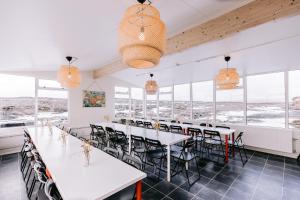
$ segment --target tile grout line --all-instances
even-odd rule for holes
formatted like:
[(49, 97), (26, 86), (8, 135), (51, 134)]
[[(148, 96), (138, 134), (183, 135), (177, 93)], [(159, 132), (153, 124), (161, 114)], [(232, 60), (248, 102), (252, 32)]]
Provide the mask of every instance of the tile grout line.
[[(228, 192), (232, 187), (232, 186), (237, 180), (240, 176), (240, 174), (239, 174), (232, 183), (229, 187), (228, 190), (227, 190), (222, 198), (223, 200), (225, 198)], [(249, 160), (253, 157), (254, 153), (254, 151), (251, 156), (248, 160)], [(244, 167), (241, 168), (244, 170)], [(247, 164), (246, 162), (245, 164)]]
[(269, 158), (270, 155), (268, 153), (268, 156), (266, 160), (265, 164), (259, 176), (257, 183), (256, 183), (254, 191), (252, 195), (251, 200), (253, 200), (253, 199), (258, 187), (258, 183), (261, 178), (263, 172), (267, 164), (267, 162)]

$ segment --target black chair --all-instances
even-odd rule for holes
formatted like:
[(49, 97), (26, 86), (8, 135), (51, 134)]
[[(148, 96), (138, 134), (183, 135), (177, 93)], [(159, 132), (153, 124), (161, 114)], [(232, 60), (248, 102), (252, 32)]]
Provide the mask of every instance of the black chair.
[(170, 125), (170, 132), (174, 133), (183, 134), (183, 130), (181, 126), (175, 125)]
[(103, 151), (112, 156), (118, 159), (119, 157), (119, 151), (113, 148), (107, 147), (106, 146), (103, 150)]
[(212, 124), (206, 123), (200, 123), (200, 126), (208, 127), (207, 126), (209, 127), (213, 127)]
[(160, 178), (160, 174), (162, 169), (163, 163), (166, 158), (167, 152), (165, 148), (160, 142), (160, 141), (147, 138), (145, 138), (146, 152), (146, 163), (147, 165), (149, 160), (154, 167), (154, 174), (156, 174), (157, 167), (159, 171), (158, 178), (159, 180)]
[(182, 122), (182, 124), (191, 125), (193, 125), (193, 123), (189, 122)]
[(119, 148), (123, 151), (123, 155), (126, 153), (124, 152), (128, 152), (128, 141), (126, 136), (124, 132), (123, 131), (119, 131), (115, 130), (116, 137), (115, 141), (115, 145), (121, 147)]
[[(219, 157), (222, 156), (224, 159), (225, 161), (225, 153), (221, 137), (219, 132), (217, 131), (208, 130), (204, 129), (203, 133), (204, 139), (204, 144), (208, 158), (209, 157), (211, 156), (209, 155), (215, 153), (212, 151), (216, 151), (218, 153), (216, 154), (218, 157), (218, 163), (219, 161)], [(222, 155), (220, 155), (220, 151), (221, 153)]]
[[(243, 133), (244, 132), (240, 132), (236, 139), (235, 138), (234, 143), (233, 145), (231, 139), (230, 141), (229, 139), (228, 143), (231, 147), (234, 146), (233, 147), (238, 149), (239, 153), (243, 166), (248, 162), (248, 159), (247, 154), (245, 148), (245, 146), (242, 139)], [(242, 152), (243, 152), (245, 156), (245, 160), (243, 159)]]
[(126, 119), (121, 119), (120, 122), (122, 124), (126, 124)]
[(144, 127), (149, 129), (153, 129), (152, 123), (150, 122), (145, 121), (144, 123)]
[(140, 158), (143, 163), (147, 162), (145, 161), (146, 153), (146, 147), (144, 138), (139, 136), (131, 135), (131, 153)]
[(167, 121), (163, 119), (159, 119), (160, 122), (165, 122)]
[(97, 130), (95, 125), (94, 124), (90, 124), (91, 131), (90, 136), (90, 140), (94, 140), (95, 139)]
[(202, 154), (203, 153), (202, 148), (204, 140), (204, 137), (202, 133), (201, 129), (197, 128), (193, 128), (189, 127), (187, 130), (187, 134), (191, 136), (193, 136), (193, 138), (195, 142), (195, 150), (200, 153)]
[(144, 127), (144, 125), (143, 121), (141, 121), (137, 120), (136, 122), (136, 126), (139, 127)]
[(107, 133), (106, 137), (107, 135), (107, 140), (109, 144), (110, 145), (111, 145), (115, 148), (117, 148), (117, 137), (114, 129), (110, 127), (105, 127), (106, 135)]
[(129, 120), (129, 125), (131, 126), (135, 126), (136, 125), (134, 121), (135, 120)]
[(218, 125), (214, 126), (217, 128), (230, 129), (230, 127), (226, 126)]
[(97, 131), (95, 135), (96, 135), (96, 138), (98, 142), (98, 148), (99, 146), (102, 150), (106, 145), (107, 147), (106, 135), (105, 131), (103, 127), (99, 125), (95, 125), (95, 127)]
[(167, 124), (160, 124), (160, 131), (169, 132), (169, 128)]
[(169, 122), (174, 123), (180, 123), (180, 121), (172, 120)]
[[(181, 151), (179, 152), (173, 151), (175, 152), (171, 152), (171, 156), (174, 160), (176, 162), (172, 171), (174, 171), (176, 172), (171, 175), (173, 176), (177, 175), (180, 171), (181, 172), (185, 171), (189, 186), (191, 186), (195, 183), (200, 179), (200, 172), (197, 161), (198, 156), (196, 154), (194, 150), (195, 145), (195, 141), (193, 140), (189, 140), (187, 141), (186, 141)], [(195, 161), (196, 166), (198, 174), (198, 178), (192, 183), (190, 183), (190, 181), (188, 171), (186, 168), (186, 164), (187, 164), (192, 161)], [(180, 164), (182, 170), (179, 171), (178, 172)], [(177, 171), (176, 169), (177, 167)]]

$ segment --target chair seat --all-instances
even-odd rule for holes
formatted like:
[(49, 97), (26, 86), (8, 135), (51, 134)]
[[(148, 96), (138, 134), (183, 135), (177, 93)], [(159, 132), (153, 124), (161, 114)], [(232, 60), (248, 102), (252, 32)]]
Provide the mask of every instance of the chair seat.
[(171, 156), (178, 159), (186, 161), (188, 161), (192, 160), (197, 157), (195, 154), (188, 152), (171, 152)]
[(147, 151), (147, 155), (150, 157), (155, 158), (161, 158), (166, 156), (166, 151), (163, 151), (159, 149), (155, 149), (157, 150), (153, 150)]

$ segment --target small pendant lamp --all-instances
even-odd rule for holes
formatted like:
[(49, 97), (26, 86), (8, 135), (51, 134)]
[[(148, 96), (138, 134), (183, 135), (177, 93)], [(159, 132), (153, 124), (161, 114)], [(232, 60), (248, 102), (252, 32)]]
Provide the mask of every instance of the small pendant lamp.
[(71, 64), (77, 60), (77, 58), (69, 56), (67, 56), (66, 59), (68, 61), (68, 65), (65, 65), (61, 66), (57, 74), (57, 79), (61, 86), (68, 89), (76, 88), (80, 86), (81, 78), (80, 72), (78, 68), (74, 66), (71, 66)]
[(228, 68), (228, 62), (229, 62), (231, 57), (229, 56), (225, 56), (225, 60), (227, 63), (227, 67), (220, 70), (218, 75), (216, 77), (216, 84), (219, 90), (220, 89), (232, 89), (236, 88), (239, 83), (239, 75), (237, 72), (236, 68)]
[(150, 74), (150, 80), (147, 81), (145, 85), (145, 88), (146, 94), (151, 95), (153, 95), (157, 93), (158, 89), (158, 85), (156, 81), (154, 80), (153, 79), (153, 74)]
[(133, 5), (127, 9), (119, 26), (119, 50), (122, 56), (123, 63), (133, 68), (149, 68), (159, 64), (160, 59), (165, 52), (166, 38), (166, 30), (164, 22), (160, 18), (160, 14), (158, 10), (154, 7), (149, 4), (145, 4), (145, 0), (138, 0), (138, 4)]

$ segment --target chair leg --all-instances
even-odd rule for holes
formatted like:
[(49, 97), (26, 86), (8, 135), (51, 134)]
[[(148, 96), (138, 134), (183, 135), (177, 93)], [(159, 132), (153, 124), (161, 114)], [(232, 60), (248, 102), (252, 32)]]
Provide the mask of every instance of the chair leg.
[(185, 166), (186, 162), (183, 162), (183, 164), (182, 168), (184, 168), (184, 171), (185, 169), (187, 180), (190, 188), (191, 184), (189, 178), (188, 171)]

